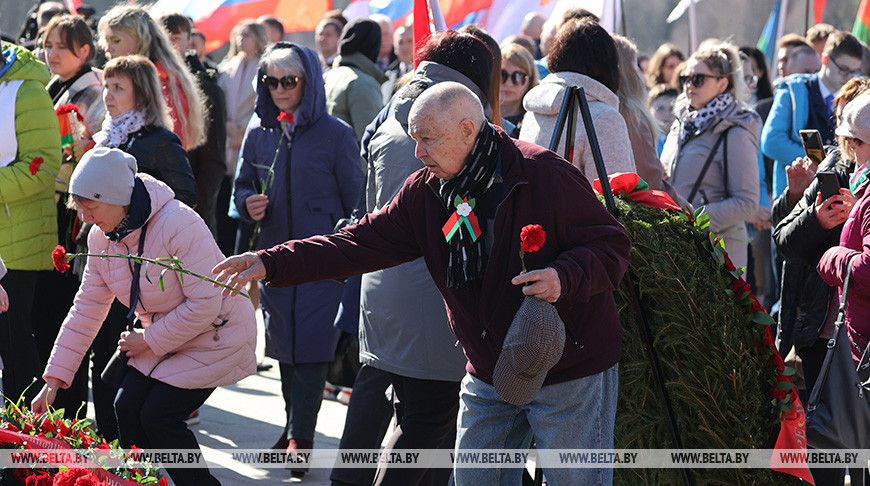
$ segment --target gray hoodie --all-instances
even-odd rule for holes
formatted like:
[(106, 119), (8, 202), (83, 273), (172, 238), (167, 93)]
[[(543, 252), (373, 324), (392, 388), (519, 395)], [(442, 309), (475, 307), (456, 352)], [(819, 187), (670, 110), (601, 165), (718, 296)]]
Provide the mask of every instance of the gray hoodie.
[[(465, 374), (466, 359), (461, 347), (449, 328), (443, 298), (435, 286), (423, 258), (397, 266), (363, 275), (361, 291), (360, 358), (361, 362), (385, 371), (412, 378), (459, 382)], [(412, 105), (423, 89), (439, 82), (456, 81), (471, 89), (480, 99), (486, 99), (478, 87), (467, 77), (448, 67), (433, 62), (422, 62), (418, 67), (411, 82), (394, 97), (388, 116), (371, 138), (368, 145), (368, 160), (367, 207), (370, 212), (378, 212), (392, 200), (408, 176), (423, 168), (422, 162), (414, 156), (415, 142), (407, 133), (407, 118)]]

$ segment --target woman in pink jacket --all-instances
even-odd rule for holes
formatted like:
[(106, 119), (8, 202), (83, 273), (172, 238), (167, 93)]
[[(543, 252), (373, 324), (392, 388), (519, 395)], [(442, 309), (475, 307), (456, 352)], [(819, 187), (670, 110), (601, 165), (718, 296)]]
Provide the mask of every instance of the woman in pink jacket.
[[(134, 310), (141, 327), (122, 334), (118, 348), (130, 358), (114, 404), (122, 446), (156, 449), (199, 449), (194, 434), (185, 427), (184, 419), (201, 406), (217, 386), (232, 384), (255, 372), (256, 327), (253, 307), (248, 299), (225, 299), (211, 283), (188, 276), (183, 285), (176, 272), (166, 272), (162, 279), (165, 290), (160, 289), (160, 269), (146, 263), (140, 268), (138, 300)], [(137, 174), (135, 158), (117, 149), (98, 147), (87, 153), (75, 169), (70, 184), (71, 204), (77, 209), (83, 221), (94, 225), (87, 242), (90, 254), (140, 254), (148, 258), (175, 257), (182, 261), (185, 269), (205, 276), (223, 257), (205, 223), (192, 209), (177, 201), (169, 187), (145, 174)], [(78, 294), (56, 340), (43, 376), (46, 384), (32, 404), (33, 411), (42, 412), (53, 402), (57, 389), (67, 387), (108, 312), (114, 297), (127, 306), (136, 299), (133, 295), (134, 262), (123, 258), (89, 258)], [(219, 484), (206, 468), (170, 468), (168, 472), (177, 486)]]
[[(853, 265), (845, 322), (850, 340), (853, 359), (857, 365), (870, 340), (870, 248), (870, 197), (867, 190), (870, 185), (870, 103), (870, 94), (863, 94), (846, 105), (842, 113), (842, 117), (835, 134), (845, 139), (846, 153), (856, 161), (857, 168), (850, 179), (850, 190), (858, 200), (849, 213), (850, 205), (836, 201), (825, 205), (818, 195), (815, 209), (820, 220), (828, 215), (849, 214), (840, 236), (840, 245), (826, 250), (817, 267), (823, 280), (829, 285), (842, 287), (849, 265)], [(847, 194), (844, 188), (840, 193)]]

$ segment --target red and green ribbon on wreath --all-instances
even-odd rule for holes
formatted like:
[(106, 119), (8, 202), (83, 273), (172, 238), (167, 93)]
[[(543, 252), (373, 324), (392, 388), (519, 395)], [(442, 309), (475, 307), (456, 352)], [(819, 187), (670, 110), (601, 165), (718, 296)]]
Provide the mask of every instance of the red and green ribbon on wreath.
[[(774, 450), (807, 450), (806, 435), (806, 416), (791, 377), (794, 373), (794, 369), (786, 367), (776, 347), (772, 331), (775, 322), (760, 303), (742, 276), (742, 270), (736, 268), (725, 251), (723, 241), (709, 230), (709, 217), (700, 209), (693, 213), (683, 210), (665, 191), (651, 190), (646, 182), (636, 173), (615, 173), (608, 176), (613, 195), (624, 193), (634, 202), (645, 206), (678, 212), (691, 224), (706, 230), (709, 243), (708, 251), (724, 270), (730, 273), (733, 279), (728, 291), (732, 293), (736, 301), (748, 311), (748, 325), (760, 325), (763, 329), (763, 337), (760, 346), (769, 351), (771, 361), (777, 370), (777, 376), (772, 381), (768, 396), (773, 406), (780, 411), (780, 430), (775, 443)], [(805, 462), (792, 464), (787, 467), (778, 467), (771, 457), (771, 469), (786, 473), (814, 485), (813, 478)], [(597, 178), (593, 184), (594, 190), (600, 195), (603, 191), (600, 182)]]

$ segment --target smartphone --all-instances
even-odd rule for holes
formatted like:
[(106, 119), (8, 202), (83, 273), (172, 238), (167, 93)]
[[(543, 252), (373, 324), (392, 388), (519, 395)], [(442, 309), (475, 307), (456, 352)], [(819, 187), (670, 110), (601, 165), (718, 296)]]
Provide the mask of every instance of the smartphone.
[(839, 180), (836, 173), (824, 171), (815, 174), (819, 181), (819, 191), (823, 202), (832, 196), (838, 194), (840, 189)]
[(823, 144), (818, 130), (812, 129), (799, 131), (803, 147), (808, 158), (817, 166), (825, 159), (825, 153)]

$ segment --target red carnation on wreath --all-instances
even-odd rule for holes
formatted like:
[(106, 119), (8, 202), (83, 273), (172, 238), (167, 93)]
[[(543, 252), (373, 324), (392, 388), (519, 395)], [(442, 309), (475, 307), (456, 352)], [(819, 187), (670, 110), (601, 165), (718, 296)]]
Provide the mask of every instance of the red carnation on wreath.
[(44, 472), (39, 472), (41, 473), (31, 475), (26, 478), (24, 482), (25, 486), (52, 486), (54, 483), (52, 476)]

